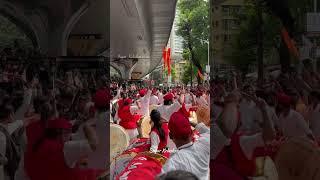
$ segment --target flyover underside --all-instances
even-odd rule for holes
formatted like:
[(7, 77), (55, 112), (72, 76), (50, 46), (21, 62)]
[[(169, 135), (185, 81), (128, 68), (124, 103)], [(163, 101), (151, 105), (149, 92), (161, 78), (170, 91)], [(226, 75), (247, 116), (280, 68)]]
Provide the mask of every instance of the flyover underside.
[[(111, 48), (110, 53), (111, 64), (117, 64), (118, 59), (123, 59), (122, 62), (128, 61), (129, 65), (132, 59), (137, 59), (138, 61), (134, 67), (127, 68), (125, 71), (132, 71), (131, 78), (136, 79), (140, 79), (152, 71), (161, 62), (162, 56), (162, 50), (167, 44), (170, 34), (175, 15), (176, 0), (111, 0), (111, 12), (110, 23), (111, 27), (110, 38)], [(128, 76), (123, 78), (129, 78)]]

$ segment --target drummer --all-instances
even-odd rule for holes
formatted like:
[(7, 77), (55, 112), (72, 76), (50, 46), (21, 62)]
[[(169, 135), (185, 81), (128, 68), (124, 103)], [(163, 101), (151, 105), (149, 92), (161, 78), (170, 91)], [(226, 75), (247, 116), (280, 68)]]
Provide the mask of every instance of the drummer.
[(140, 109), (138, 113), (139, 114), (144, 117), (144, 116), (148, 116), (149, 114), (149, 110), (150, 98), (152, 91), (145, 88), (146, 89), (141, 89), (139, 92), (140, 98), (136, 101), (139, 103)]
[(75, 162), (85, 154), (95, 150), (97, 145), (97, 138), (96, 140), (94, 130), (89, 126), (85, 126), (84, 129), (87, 139), (88, 140), (76, 141), (69, 141), (70, 134), (72, 125), (66, 120), (61, 118), (57, 118), (48, 122), (48, 126), (45, 131), (44, 137), (37, 142), (33, 147), (34, 151), (30, 154), (31, 160), (26, 166), (26, 170), (29, 177), (33, 180), (41, 180), (45, 179), (49, 180), (64, 179), (75, 179), (79, 180), (84, 179), (96, 179), (102, 171), (98, 170), (88, 169), (79, 170), (74, 167)]
[(280, 127), (280, 131), (283, 135), (283, 136), (288, 138), (297, 137), (307, 137), (312, 140), (315, 140), (311, 130), (309, 129), (308, 125), (301, 114), (292, 109), (291, 105), (292, 101), (291, 97), (283, 93), (277, 95), (278, 103), (278, 107), (280, 111), (279, 122)]
[(151, 127), (152, 127), (150, 135), (151, 146), (150, 151), (154, 153), (162, 153), (164, 149), (165, 149), (167, 145), (168, 135), (169, 134), (168, 129), (168, 123), (164, 122), (163, 124), (161, 121), (161, 116), (158, 110), (152, 110), (150, 115), (151, 119), (150, 124), (151, 122)]
[(195, 142), (192, 141), (193, 134), (189, 119), (181, 112), (176, 112), (170, 117), (169, 126), (169, 135), (172, 140), (175, 144), (178, 149), (167, 161), (165, 165), (163, 166), (162, 171), (164, 173), (175, 170), (182, 170), (190, 172), (194, 174), (201, 180), (209, 180), (209, 170), (210, 148), (210, 129), (202, 123), (197, 124), (190, 122), (201, 135), (201, 137)]
[(139, 134), (137, 127), (138, 127), (137, 123), (141, 118), (142, 116), (137, 113), (139, 110), (138, 106), (136, 106), (132, 105), (132, 100), (128, 98), (124, 101), (122, 107), (119, 107), (118, 114), (118, 115), (120, 119), (119, 125), (120, 125), (124, 128), (125, 128), (131, 140), (136, 139)]
[(165, 122), (169, 122), (171, 115), (176, 112), (179, 111), (180, 108), (182, 103), (180, 103), (181, 99), (180, 97), (179, 99), (180, 101), (178, 101), (174, 102), (174, 95), (171, 93), (167, 93), (163, 98), (164, 100), (164, 104), (159, 106), (157, 109), (160, 113), (161, 115), (161, 117)]
[(159, 99), (157, 95), (158, 92), (157, 89), (153, 89), (152, 92), (152, 94), (150, 98), (150, 106), (157, 105), (161, 104), (159, 103)]
[[(212, 174), (213, 178), (221, 180), (227, 180), (231, 179), (236, 180), (244, 180), (249, 176), (253, 176), (256, 169), (255, 164), (255, 156), (264, 156), (269, 155), (268, 152), (257, 151), (259, 147), (263, 148), (267, 142), (271, 142), (275, 137), (275, 130), (272, 121), (269, 117), (266, 108), (266, 104), (264, 100), (260, 99), (255, 100), (255, 104), (259, 107), (262, 112), (263, 120), (263, 128), (262, 132), (251, 135), (246, 135), (238, 134), (236, 130), (239, 128), (239, 122), (238, 107), (240, 96), (236, 93), (232, 93), (224, 99), (226, 104), (220, 120), (219, 118), (216, 123), (212, 127), (216, 133), (212, 137), (213, 144), (211, 150), (211, 157), (213, 160), (211, 170), (216, 172)], [(232, 156), (233, 161), (228, 160)]]

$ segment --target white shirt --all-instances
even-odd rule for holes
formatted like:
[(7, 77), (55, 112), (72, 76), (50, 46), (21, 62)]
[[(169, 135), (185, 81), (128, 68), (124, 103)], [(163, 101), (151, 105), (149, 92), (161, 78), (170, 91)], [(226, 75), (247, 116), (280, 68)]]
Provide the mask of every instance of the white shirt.
[(288, 138), (297, 137), (307, 137), (307, 135), (312, 134), (312, 133), (302, 115), (295, 111), (291, 109), (289, 113), (285, 118), (283, 114), (281, 114), (279, 118), (280, 130), (282, 130), (283, 135)]
[(185, 95), (185, 103), (188, 104), (192, 104), (192, 96), (188, 93), (186, 94)]
[(163, 96), (165, 96), (160, 92), (158, 95), (159, 100), (159, 104), (163, 104), (164, 102)]
[[(218, 125), (214, 124), (212, 127), (211, 140), (211, 151), (210, 156), (211, 154), (211, 159), (215, 159), (218, 156), (225, 146), (230, 145), (230, 139), (227, 138), (222, 132)], [(247, 158), (251, 160), (253, 158), (253, 154), (254, 150), (258, 147), (262, 147), (265, 145), (264, 142), (263, 138), (262, 133), (258, 133), (253, 135), (247, 136), (241, 136), (240, 139), (240, 146), (243, 152), (246, 156)]]
[(150, 97), (150, 105), (158, 105), (159, 103), (159, 98), (157, 96), (153, 95)]
[(148, 90), (147, 94), (143, 97), (139, 99), (139, 101), (141, 104), (141, 115), (146, 116), (150, 115), (149, 114), (149, 110), (150, 98), (152, 91), (150, 90)]
[(70, 168), (74, 168), (77, 162), (82, 158), (86, 156), (91, 152), (92, 152), (91, 148), (87, 140), (74, 140), (70, 141), (67, 141), (64, 145), (64, 158), (67, 164)]
[(160, 113), (161, 114), (161, 118), (162, 118), (167, 122), (169, 122), (171, 115), (176, 112), (181, 108), (181, 106), (179, 102), (176, 102), (170, 105), (162, 105), (157, 108), (157, 109)]
[(99, 143), (96, 150), (93, 153), (89, 154), (88, 161), (88, 168), (105, 169), (107, 166), (109, 158), (110, 147), (106, 140), (110, 138), (109, 133), (110, 135), (109, 128), (110, 124), (108, 121), (109, 116), (109, 112), (99, 112), (101, 113), (97, 113), (96, 118), (96, 128), (95, 128), (97, 135)]
[(310, 115), (310, 127), (313, 133), (317, 140), (320, 140), (320, 104), (318, 104), (315, 109), (313, 109)]
[(182, 170), (190, 172), (197, 176), (201, 180), (209, 180), (209, 172), (210, 150), (210, 129), (205, 126), (205, 125), (201, 123), (196, 126), (196, 129), (200, 132), (201, 136), (195, 143), (191, 142), (182, 146), (178, 148), (179, 150), (170, 157), (165, 164), (162, 169), (162, 173), (165, 173), (176, 170)]
[(33, 91), (31, 88), (26, 90), (25, 89), (23, 102), (22, 104), (17, 110), (14, 115), (14, 119), (17, 120), (22, 120), (24, 119), (24, 115), (27, 110), (27, 109), (31, 103), (32, 95)]
[(242, 131), (244, 131), (250, 133), (260, 131), (261, 129), (259, 123), (263, 120), (258, 118), (257, 114), (259, 111), (254, 102), (250, 100), (251, 101), (247, 101), (246, 99), (244, 99), (240, 102), (239, 106), (240, 116), (241, 126), (239, 130)]
[(158, 147), (160, 142), (160, 138), (156, 132), (152, 131), (150, 134), (150, 136), (151, 146), (150, 151), (154, 153), (158, 153)]

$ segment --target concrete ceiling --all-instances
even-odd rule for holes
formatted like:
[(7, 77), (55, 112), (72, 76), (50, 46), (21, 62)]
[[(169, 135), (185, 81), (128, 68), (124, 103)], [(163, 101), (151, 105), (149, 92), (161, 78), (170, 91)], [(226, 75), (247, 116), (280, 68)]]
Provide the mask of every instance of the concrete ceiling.
[(111, 60), (121, 57), (138, 58), (138, 62), (133, 71), (134, 78), (142, 78), (153, 70), (161, 62), (162, 56), (162, 49), (167, 45), (175, 15), (176, 0), (111, 0), (111, 7), (110, 20), (111, 30), (110, 34), (111, 50), (110, 52)]

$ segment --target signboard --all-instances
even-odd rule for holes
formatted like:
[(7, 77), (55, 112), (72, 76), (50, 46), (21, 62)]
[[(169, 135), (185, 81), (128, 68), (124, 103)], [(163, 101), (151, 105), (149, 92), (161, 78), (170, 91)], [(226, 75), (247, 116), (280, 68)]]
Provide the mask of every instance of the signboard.
[(209, 75), (210, 71), (210, 65), (206, 65), (206, 73), (208, 73)]
[(307, 13), (307, 22), (306, 26), (308, 34), (309, 33), (320, 33), (320, 13)]

